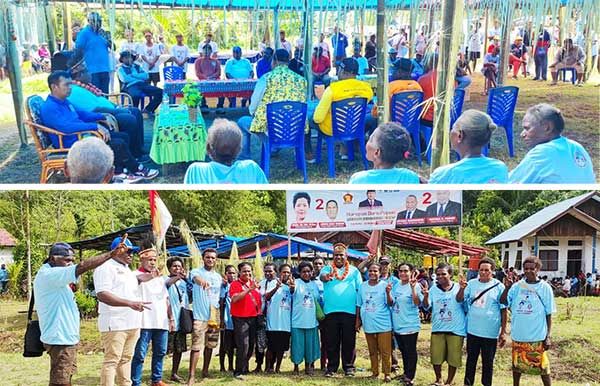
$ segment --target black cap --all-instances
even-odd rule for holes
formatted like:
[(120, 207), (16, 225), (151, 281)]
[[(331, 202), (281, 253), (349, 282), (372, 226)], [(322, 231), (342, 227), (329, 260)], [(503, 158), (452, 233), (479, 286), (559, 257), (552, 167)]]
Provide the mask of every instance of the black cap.
[(350, 73), (357, 75), (359, 70), (359, 66), (357, 60), (353, 58), (346, 58), (341, 61), (340, 66), (345, 72)]
[(274, 56), (277, 60), (279, 62), (287, 63), (290, 59), (290, 55), (288, 51), (285, 49), (284, 49), (281, 48), (276, 50)]
[(74, 255), (74, 251), (72, 247), (67, 243), (63, 242), (56, 242), (58, 243), (54, 243), (50, 249), (49, 253), (48, 258), (51, 258), (53, 256), (70, 256)]

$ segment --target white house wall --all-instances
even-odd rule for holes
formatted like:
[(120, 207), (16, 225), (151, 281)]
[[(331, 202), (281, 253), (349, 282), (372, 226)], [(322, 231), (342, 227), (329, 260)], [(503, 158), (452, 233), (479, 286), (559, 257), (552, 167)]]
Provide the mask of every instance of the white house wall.
[(12, 248), (0, 248), (0, 264), (11, 264), (14, 262), (13, 259), (13, 253)]
[[(540, 276), (547, 275), (550, 279), (554, 277), (565, 277), (567, 270), (567, 255), (569, 250), (582, 250), (582, 269), (585, 273), (592, 272), (593, 236), (579, 237), (556, 237), (538, 236), (538, 242), (546, 240), (557, 240), (559, 243), (558, 247), (539, 246), (538, 250), (547, 249), (558, 249), (558, 271), (540, 271)], [(535, 237), (531, 237), (522, 240), (523, 243), (521, 247), (518, 247), (518, 242), (513, 242), (509, 243), (508, 248), (502, 243), (502, 257), (507, 250), (509, 253), (509, 267), (514, 267), (516, 262), (518, 250), (522, 250), (522, 260), (531, 255), (535, 255)], [(583, 246), (568, 246), (568, 240), (583, 240)], [(596, 269), (600, 271), (600, 257), (597, 252), (596, 257)]]

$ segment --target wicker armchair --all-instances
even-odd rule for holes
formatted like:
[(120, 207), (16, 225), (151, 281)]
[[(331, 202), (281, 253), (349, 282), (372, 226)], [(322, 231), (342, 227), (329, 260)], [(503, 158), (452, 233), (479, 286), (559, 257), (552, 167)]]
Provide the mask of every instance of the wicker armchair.
[[(69, 149), (63, 146), (63, 139), (66, 135), (56, 130), (46, 127), (41, 124), (41, 107), (44, 102), (43, 98), (37, 95), (33, 95), (27, 98), (26, 109), (27, 119), (24, 123), (31, 131), (42, 166), (40, 179), (40, 183), (44, 184), (54, 175), (60, 173), (64, 173), (65, 166), (65, 162)], [(78, 139), (82, 139), (83, 137), (92, 135), (101, 138), (101, 135), (96, 131), (80, 131), (82, 132), (69, 133), (68, 136), (77, 135)], [(59, 147), (54, 147), (50, 138), (50, 134), (57, 135)]]

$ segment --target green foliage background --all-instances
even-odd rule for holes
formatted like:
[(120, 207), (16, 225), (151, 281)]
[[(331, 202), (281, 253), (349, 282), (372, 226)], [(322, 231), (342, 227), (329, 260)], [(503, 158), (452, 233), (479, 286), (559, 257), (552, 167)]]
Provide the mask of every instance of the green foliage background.
[[(27, 206), (29, 206), (32, 262), (32, 272), (36, 272), (46, 257), (48, 246), (57, 241), (75, 241), (97, 236), (131, 226), (150, 223), (148, 195), (145, 191), (9, 191), (0, 192), (0, 226), (10, 232), (18, 241), (14, 253), (16, 262), (11, 267), (11, 293), (18, 295), (26, 292), (25, 282), (27, 273), (26, 257), (27, 221)], [(285, 200), (285, 191), (210, 191), (172, 190), (160, 192), (161, 197), (173, 216), (173, 224), (177, 225), (184, 219), (192, 230), (220, 233), (246, 238), (256, 232), (286, 233)], [(551, 204), (584, 193), (581, 191), (463, 191), (464, 214), (463, 239), (466, 244), (483, 245), (486, 241), (539, 210)], [(390, 254), (397, 261), (407, 261), (421, 266), (422, 256), (414, 251), (391, 248)], [(457, 228), (426, 228), (419, 231), (453, 239), (459, 238)], [(84, 258), (93, 255), (97, 251), (84, 251)], [(491, 255), (497, 257), (497, 251), (493, 249)]]

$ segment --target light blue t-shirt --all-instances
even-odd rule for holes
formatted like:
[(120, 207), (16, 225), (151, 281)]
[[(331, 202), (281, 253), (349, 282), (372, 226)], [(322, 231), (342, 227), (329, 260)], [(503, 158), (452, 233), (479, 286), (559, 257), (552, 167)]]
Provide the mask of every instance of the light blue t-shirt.
[[(178, 331), (179, 329), (179, 325), (181, 310), (182, 307), (188, 309), (189, 309), (189, 302), (187, 290), (187, 283), (183, 280), (179, 280), (167, 288), (171, 309), (175, 324), (175, 330)], [(165, 284), (169, 277), (165, 276)]]
[(282, 331), (291, 332), (291, 320), (292, 298), (289, 286), (283, 283), (282, 286), (274, 293), (269, 302), (268, 305), (266, 320), (266, 331)]
[(358, 292), (355, 306), (360, 307), (360, 315), (364, 332), (369, 334), (374, 333), (379, 333), (392, 331), (392, 325), (390, 309), (387, 303), (386, 288), (387, 282), (379, 280), (377, 284), (373, 286), (366, 282), (362, 283)]
[(292, 296), (292, 327), (295, 328), (310, 329), (318, 326), (318, 322), (316, 318), (315, 299), (319, 299), (319, 289), (315, 281), (310, 281), (306, 283), (301, 279), (296, 281), (296, 285), (295, 290)]
[(432, 309), (432, 332), (449, 332), (461, 336), (466, 336), (466, 319), (463, 304), (456, 301), (456, 296), (459, 290), (459, 285), (456, 283), (452, 283), (452, 287), (447, 291), (443, 291), (437, 285), (433, 285), (429, 292), (429, 304)]
[(350, 184), (420, 184), (419, 176), (411, 170), (403, 168), (393, 168), (391, 169), (378, 169), (366, 170), (355, 173), (352, 175), (349, 181)]
[(95, 94), (88, 90), (77, 85), (73, 84), (71, 94), (67, 99), (70, 102), (75, 106), (76, 110), (83, 111), (87, 111), (91, 112), (98, 108), (110, 109), (114, 109), (116, 107), (108, 99), (100, 96), (96, 96)]
[(226, 62), (225, 69), (225, 73), (230, 74), (233, 79), (246, 79), (250, 77), (253, 70), (252, 65), (248, 59), (244, 58), (238, 60), (231, 58)]
[(57, 345), (76, 345), (80, 339), (80, 316), (75, 299), (74, 294), (69, 285), (78, 281), (75, 273), (77, 266), (73, 265), (66, 267), (53, 267), (49, 264), (43, 264), (35, 277), (33, 285), (36, 306), (41, 332), (41, 341), (46, 344)]
[(260, 280), (260, 292), (261, 296), (262, 310), (263, 314), (267, 307), (269, 302), (266, 300), (265, 295), (266, 293), (271, 291), (272, 290), (276, 287), (277, 281), (275, 278), (270, 280), (265, 279)]
[[(327, 314), (337, 312), (342, 312), (355, 315), (356, 311), (356, 302), (357, 292), (362, 282), (362, 278), (359, 270), (355, 267), (349, 264), (349, 271), (347, 276), (342, 282), (334, 277), (332, 280), (323, 283), (324, 293), (323, 291), (324, 303), (324, 313)], [(332, 265), (327, 265), (322, 268), (319, 274), (326, 274), (331, 273)], [(336, 268), (338, 276), (342, 276), (344, 272), (344, 267), (340, 268)]]
[(237, 160), (230, 166), (213, 161), (209, 162), (196, 162), (189, 166), (184, 177), (184, 184), (268, 184), (268, 181), (263, 171), (258, 164), (252, 160)]
[(358, 58), (354, 58), (358, 63), (358, 75), (362, 75), (366, 74), (367, 71), (369, 66), (368, 64), (368, 60), (363, 56), (362, 56)]
[(556, 313), (556, 306), (552, 290), (549, 284), (543, 281), (533, 284), (526, 283), (524, 278), (511, 287), (508, 293), (508, 306), (511, 311), (511, 340), (519, 342), (537, 342), (542, 341), (546, 338), (547, 332), (546, 316)]
[[(223, 280), (220, 274), (213, 270), (209, 272), (204, 267), (193, 269), (190, 273), (190, 278), (193, 282), (192, 298), (194, 320), (205, 321), (210, 320), (210, 306), (217, 308), (219, 308), (219, 302), (221, 291), (221, 287)], [(198, 276), (201, 280), (206, 281), (210, 284), (210, 287), (206, 290), (199, 286), (193, 279)]]
[[(403, 284), (399, 280), (393, 285), (391, 294), (394, 302), (391, 308), (393, 331), (398, 334), (406, 334), (418, 332), (420, 331), (420, 323), (419, 308), (413, 303), (412, 290), (409, 283)], [(415, 288), (418, 297), (422, 302), (423, 298), (420, 285), (418, 283)]]
[(316, 283), (316, 284), (318, 288), (319, 292), (318, 296), (319, 302), (322, 308), (324, 305), (324, 287), (323, 283), (318, 276), (312, 280)]
[(93, 31), (89, 25), (88, 25), (78, 33), (75, 45), (77, 49), (82, 49), (88, 72), (92, 74), (111, 71), (109, 60), (109, 54), (108, 49), (109, 45), (106, 39), (99, 34)]
[(0, 282), (8, 281), (9, 277), (8, 270), (6, 269), (0, 269)]
[(468, 183), (477, 184), (500, 183), (508, 183), (508, 169), (504, 163), (496, 159), (484, 157), (477, 157), (475, 158), (464, 158), (455, 163), (438, 167), (431, 175), (428, 183), (433, 184), (459, 184)]
[[(497, 339), (500, 333), (501, 321), (501, 310), (507, 307), (500, 303), (500, 297), (504, 290), (505, 286), (496, 279), (491, 279), (489, 282), (483, 283), (476, 278), (469, 281), (464, 293), (464, 304), (467, 310), (467, 331), (469, 334), (484, 338), (493, 339)], [(497, 284), (497, 286), (487, 292), (473, 303), (473, 300), (483, 291)]]
[(528, 152), (518, 166), (509, 173), (509, 183), (516, 183), (543, 184), (550, 183), (561, 184), (576, 183), (580, 184), (596, 182), (591, 159), (586, 150), (578, 143), (562, 136), (548, 142), (537, 145)]
[(226, 330), (234, 330), (232, 315), (231, 317), (231, 298), (229, 294), (230, 284), (229, 282), (226, 286), (222, 286), (220, 295), (221, 299), (224, 299), (224, 305), (223, 322)]

